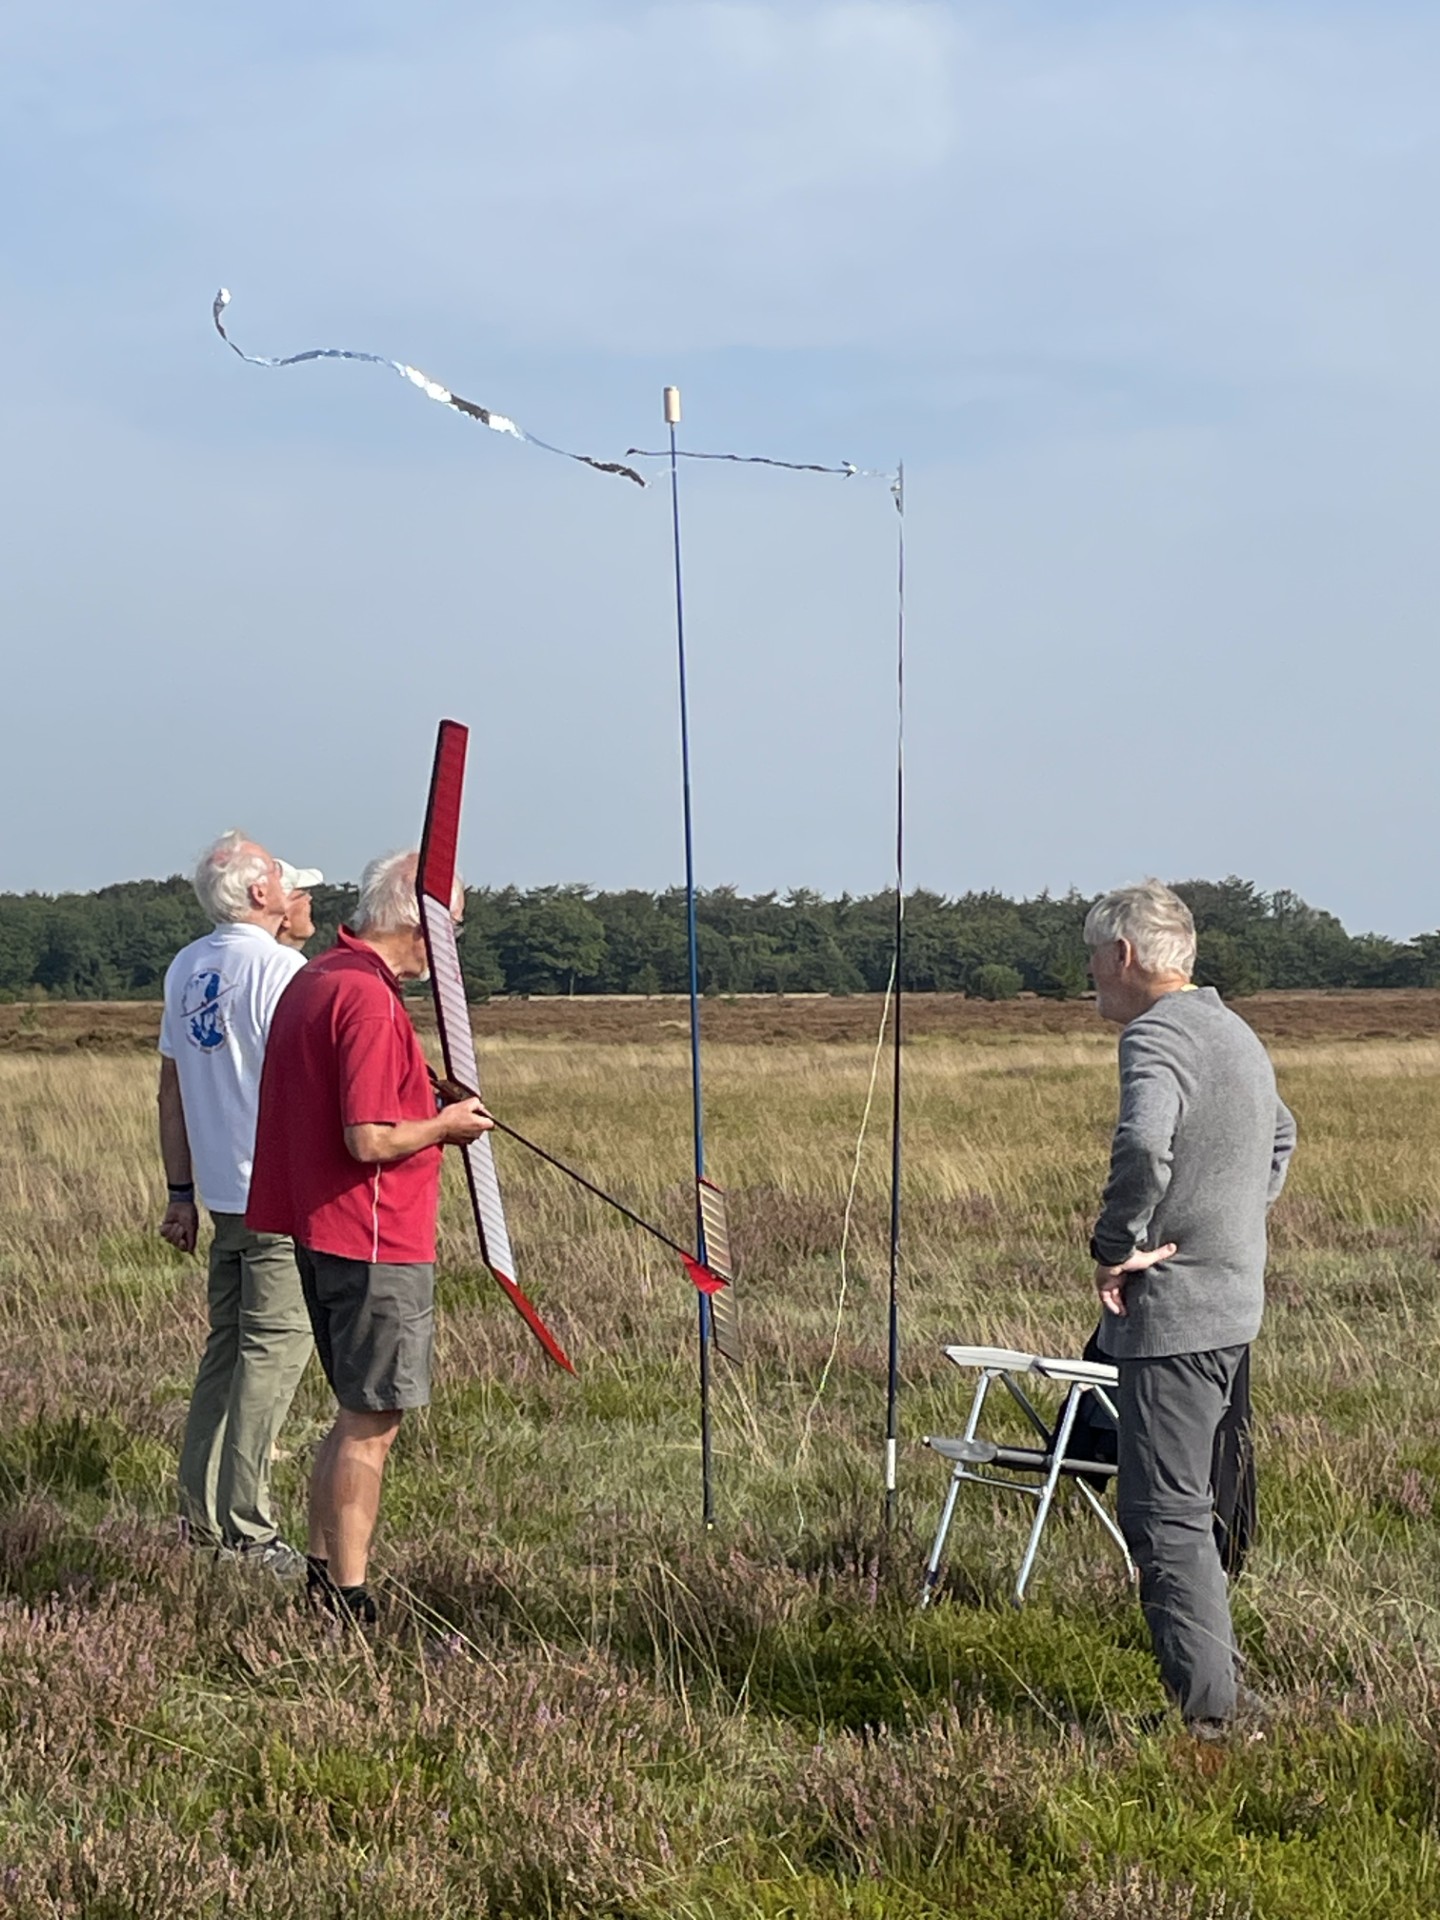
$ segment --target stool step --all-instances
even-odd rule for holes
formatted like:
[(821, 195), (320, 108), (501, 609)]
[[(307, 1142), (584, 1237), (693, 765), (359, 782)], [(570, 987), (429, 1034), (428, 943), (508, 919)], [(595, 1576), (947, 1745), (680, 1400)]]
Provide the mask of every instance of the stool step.
[[(1053, 1455), (1041, 1449), (1001, 1446), (978, 1439), (967, 1440), (941, 1436), (925, 1436), (923, 1443), (944, 1457), (961, 1464), (993, 1466), (1039, 1474), (1049, 1472), (1053, 1464)], [(1094, 1462), (1076, 1458), (1066, 1458), (1061, 1467), (1062, 1475), (1113, 1476), (1117, 1470), (1114, 1463)]]
[(976, 1439), (967, 1440), (959, 1438), (926, 1435), (923, 1439), (924, 1444), (948, 1459), (973, 1465), (990, 1464), (995, 1460), (997, 1449), (993, 1444)]

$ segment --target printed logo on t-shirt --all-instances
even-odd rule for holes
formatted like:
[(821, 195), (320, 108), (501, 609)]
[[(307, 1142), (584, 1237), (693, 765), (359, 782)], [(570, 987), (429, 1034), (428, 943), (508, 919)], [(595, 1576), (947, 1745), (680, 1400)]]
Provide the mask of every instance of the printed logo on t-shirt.
[(191, 976), (182, 994), (182, 1015), (185, 1021), (187, 1037), (193, 1046), (208, 1051), (223, 1047), (227, 1037), (223, 1002), (234, 989), (216, 969), (204, 969)]

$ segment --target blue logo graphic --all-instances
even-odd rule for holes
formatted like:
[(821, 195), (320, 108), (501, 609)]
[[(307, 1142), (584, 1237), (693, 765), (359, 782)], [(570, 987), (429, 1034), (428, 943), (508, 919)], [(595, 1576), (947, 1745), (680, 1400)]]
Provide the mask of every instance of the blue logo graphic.
[(224, 1046), (227, 1038), (222, 1002), (231, 990), (225, 985), (219, 972), (207, 969), (196, 973), (186, 984), (182, 1000), (182, 1012), (187, 1024), (187, 1035), (191, 1043), (203, 1050), (213, 1050)]

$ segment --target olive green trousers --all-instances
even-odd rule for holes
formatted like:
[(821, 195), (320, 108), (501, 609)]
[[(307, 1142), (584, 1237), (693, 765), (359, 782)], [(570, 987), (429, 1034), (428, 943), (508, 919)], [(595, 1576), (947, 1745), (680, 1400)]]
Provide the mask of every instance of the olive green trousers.
[(242, 1215), (215, 1212), (209, 1260), (208, 1297), (209, 1332), (188, 1411), (179, 1465), (179, 1511), (189, 1539), (197, 1545), (245, 1548), (272, 1541), (280, 1531), (270, 1506), (270, 1475), (274, 1446), (314, 1344), (290, 1238), (249, 1231)]

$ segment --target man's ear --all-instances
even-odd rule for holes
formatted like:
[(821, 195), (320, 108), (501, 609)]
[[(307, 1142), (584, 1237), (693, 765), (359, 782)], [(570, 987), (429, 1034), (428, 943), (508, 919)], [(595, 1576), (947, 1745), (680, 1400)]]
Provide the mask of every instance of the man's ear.
[(1116, 943), (1118, 950), (1118, 970), (1122, 972), (1130, 970), (1134, 964), (1134, 947), (1125, 937), (1118, 937)]

